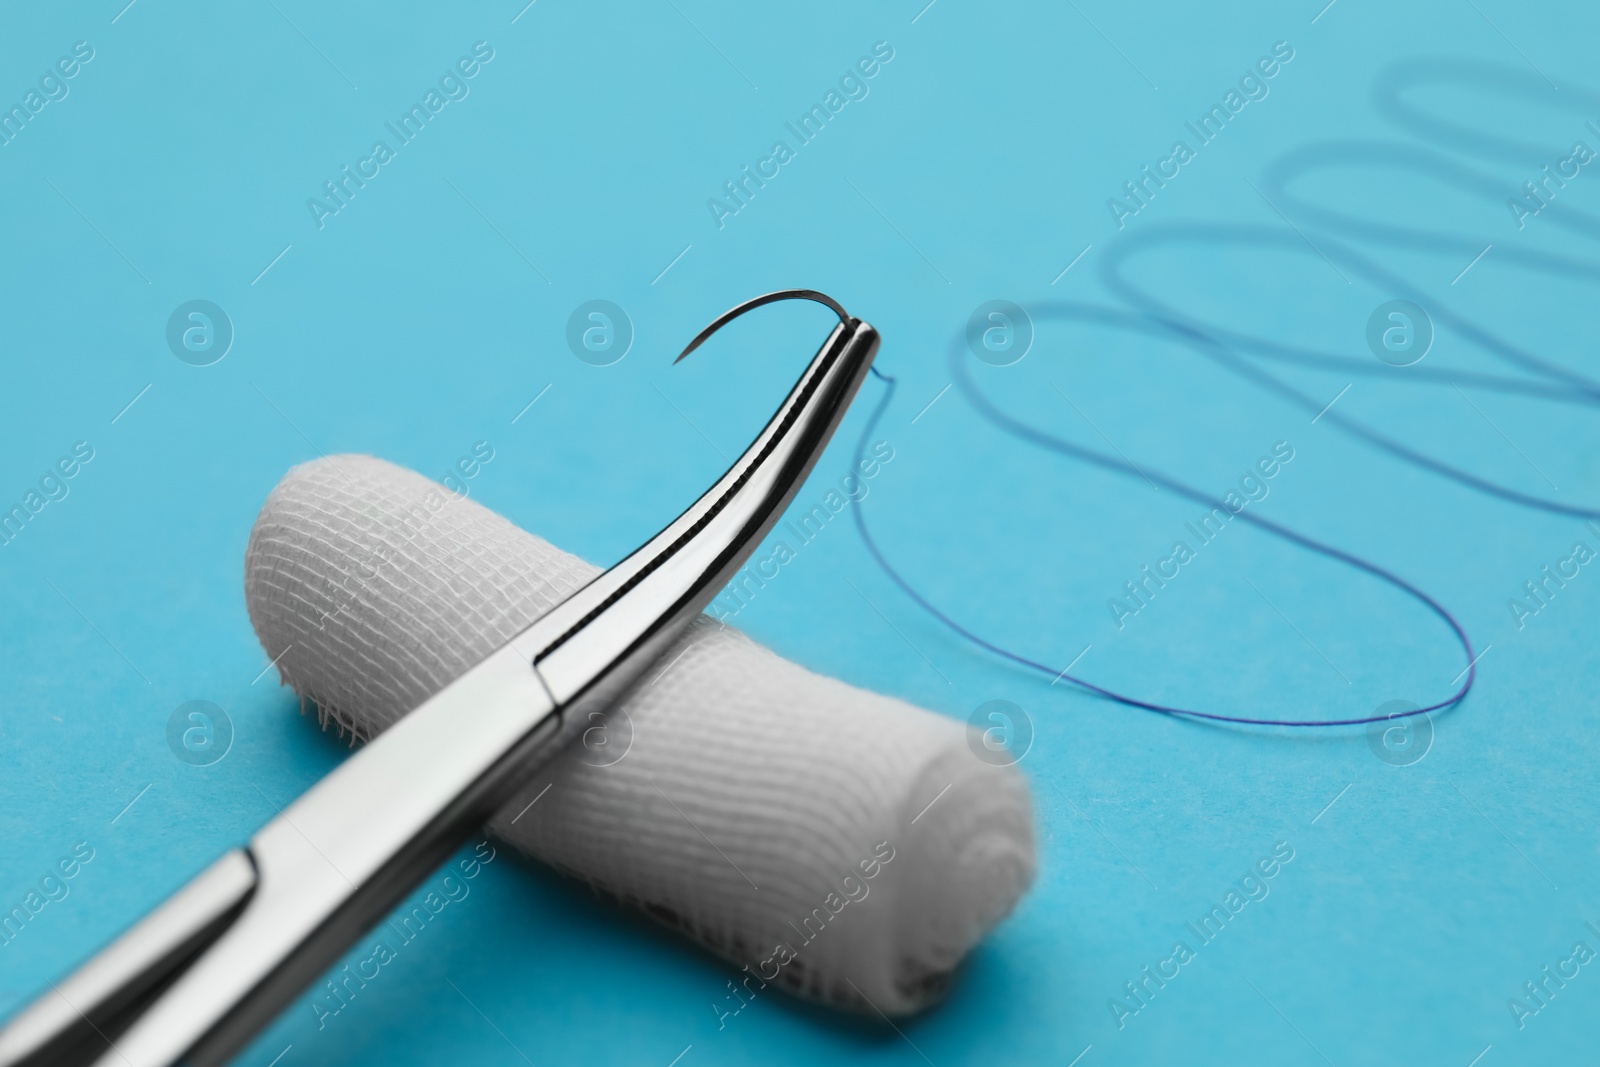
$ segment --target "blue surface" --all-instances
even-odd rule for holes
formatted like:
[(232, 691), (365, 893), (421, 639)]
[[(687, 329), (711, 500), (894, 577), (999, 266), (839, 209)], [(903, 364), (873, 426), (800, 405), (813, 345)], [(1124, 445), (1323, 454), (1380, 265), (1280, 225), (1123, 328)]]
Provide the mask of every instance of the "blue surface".
[[(669, 357), (719, 310), (767, 288), (816, 285), (877, 325), (900, 390), (878, 433), (896, 448), (863, 507), (886, 553), (935, 603), (997, 642), (1064, 667), (1112, 687), (1194, 707), (1304, 718), (1366, 716), (1388, 701), (1447, 697), (1465, 658), (1438, 620), (1382, 584), (1233, 523), (1119, 631), (1106, 601), (1169, 551), (1200, 508), (1126, 478), (1055, 458), (1001, 433), (953, 389), (947, 353), (979, 303), (1001, 297), (1031, 309), (1038, 336), (1026, 359), (1001, 369), (966, 358), (979, 388), (1019, 419), (1223, 494), (1280, 440), (1295, 450), (1252, 510), (1392, 568), (1457, 612), (1483, 659), (1463, 706), (1433, 718), (1431, 749), (1409, 767), (1378, 759), (1363, 728), (1303, 733), (1208, 727), (1132, 711), (1017, 672), (961, 643), (897, 592), (843, 523), (806, 548), (736, 621), (796, 662), (958, 717), (997, 697), (1027, 709), (1041, 867), (1022, 907), (975, 953), (946, 1005), (895, 1030), (769, 997), (718, 1029), (727, 967), (503, 851), (429, 929), (323, 1028), (304, 997), (240, 1059), (244, 1064), (619, 1063), (1052, 1063), (1509, 1064), (1583, 1061), (1600, 1003), (1600, 973), (1585, 965), (1541, 1005), (1523, 991), (1584, 944), (1600, 951), (1594, 806), (1597, 584), (1589, 566), (1521, 624), (1507, 602), (1595, 534), (1578, 517), (1512, 504), (1403, 462), (1172, 338), (1092, 321), (1048, 301), (1166, 314), (1344, 362), (1251, 358), (1336, 412), (1507, 489), (1572, 505), (1600, 505), (1600, 439), (1581, 382), (1551, 398), (1456, 382), (1467, 371), (1548, 384), (1484, 337), (1581, 374), (1592, 369), (1600, 182), (1586, 167), (1522, 225), (1506, 201), (1581, 142), (1600, 150), (1593, 7), (1510, 3), (1139, 5), (812, 4), (779, 11), (706, 3), (474, 5), (471, 14), (273, 0), (229, 7), (117, 0), (9, 10), (0, 33), (0, 103), (18, 102), (80, 40), (94, 51), (0, 150), (1, 504), (11, 508), (79, 441), (94, 453), (0, 552), (0, 905), (19, 906), (75, 847), (92, 853), (0, 950), (0, 1013), (11, 1010), (265, 820), (344, 756), (277, 686), (245, 617), (239, 570), (255, 509), (287, 467), (325, 452), (366, 451), (440, 477), (479, 440), (495, 447), (473, 497), (597, 563), (617, 559), (695, 496), (760, 425), (827, 324), (820, 308), (780, 306), (738, 324), (680, 368)], [(1278, 43), (1294, 57), (1123, 226), (1107, 205)], [(1394, 372), (1366, 348), (1368, 314), (1395, 297), (1427, 308), (1438, 334), (1421, 364)], [(568, 314), (593, 298), (625, 307), (637, 335), (624, 360), (595, 368), (567, 349)], [(176, 358), (165, 337), (173, 309), (198, 298), (220, 305), (236, 333), (225, 359), (202, 368)], [(198, 698), (223, 707), (235, 730), (227, 756), (203, 768), (176, 759), (165, 732), (175, 707)], [(894, 54), (808, 145), (785, 130), (878, 42)], [(480, 41), (494, 50), (409, 145), (385, 130)], [(1294, 855), (1207, 945), (1188, 929), (1277, 846)], [(721, 229), (706, 201), (781, 138), (795, 154)], [(306, 205), (381, 138), (396, 150), (335, 215)], [(1110, 1004), (1182, 940), (1194, 955), (1135, 1015)], [(869, 407), (860, 403), (799, 500), (808, 509), (843, 472)]]

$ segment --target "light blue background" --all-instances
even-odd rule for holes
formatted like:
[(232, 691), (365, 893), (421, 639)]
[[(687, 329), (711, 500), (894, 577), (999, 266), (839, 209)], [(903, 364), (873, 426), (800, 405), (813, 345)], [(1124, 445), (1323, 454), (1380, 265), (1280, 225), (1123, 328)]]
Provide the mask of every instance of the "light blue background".
[[(1593, 366), (1596, 179), (1587, 170), (1520, 231), (1504, 200), (1600, 121), (1591, 75), (1599, 18), (1582, 4), (1414, 3), (976, 5), (956, 0), (762, 7), (687, 1), (474, 4), (460, 13), (260, 0), (229, 6), (98, 0), (9, 10), (0, 17), (0, 103), (11, 104), (80, 39), (96, 56), (0, 155), (0, 503), (9, 508), (79, 439), (96, 457), (0, 556), (0, 904), (10, 908), (80, 840), (96, 857), (0, 954), (0, 1012), (9, 1012), (259, 825), (344, 756), (273, 682), (243, 609), (240, 562), (256, 508), (287, 467), (325, 453), (367, 451), (438, 477), (479, 439), (497, 449), (473, 496), (560, 545), (601, 563), (617, 560), (694, 497), (757, 430), (827, 326), (820, 308), (778, 307), (739, 324), (680, 368), (674, 352), (722, 308), (772, 287), (818, 286), (882, 329), (880, 367), (901, 385), (879, 433), (897, 449), (863, 506), (886, 552), (941, 607), (1011, 648), (1076, 670), (1096, 682), (1209, 709), (1304, 718), (1362, 716), (1389, 699), (1440, 700), (1464, 662), (1442, 625), (1389, 588), (1235, 523), (1121, 632), (1104, 603), (1179, 536), (1195, 505), (1049, 456), (996, 432), (952, 389), (946, 351), (980, 301), (1127, 303), (1106, 271), (1197, 320), (1346, 358), (1346, 367), (1270, 366), (1338, 411), (1512, 488), (1573, 503), (1600, 504), (1599, 434), (1584, 406), (1381, 375), (1362, 338), (1368, 312), (1399, 294), (1433, 307), (1440, 334), (1420, 370), (1520, 373), (1468, 343), (1461, 317), (1579, 372)], [(1018, 418), (1222, 493), (1277, 440), (1296, 448), (1259, 513), (1385, 564), (1454, 609), (1484, 655), (1477, 687), (1413, 767), (1380, 762), (1360, 729), (1288, 735), (1166, 721), (1023, 676), (955, 640), (895, 590), (842, 522), (805, 550), (736, 622), (795, 662), (960, 717), (998, 697), (1028, 710), (1041, 869), (1017, 913), (975, 952), (945, 1005), (894, 1030), (768, 996), (720, 1030), (713, 1010), (730, 970), (672, 936), (504, 853), (425, 936), (320, 1033), (302, 1000), (240, 1059), (246, 1064), (617, 1063), (1065, 1063), (1506, 1064), (1581, 1060), (1600, 1009), (1600, 968), (1590, 965), (1519, 1031), (1506, 1002), (1600, 923), (1594, 806), (1597, 577), (1587, 569), (1519, 631), (1505, 602), (1586, 533), (1580, 522), (1496, 501), (1394, 460), (1170, 341), (1038, 315), (1035, 349), (1013, 368), (972, 367), (981, 388)], [(895, 50), (869, 89), (719, 231), (705, 203), (880, 40)], [(1279, 40), (1296, 55), (1216, 141), (1119, 231), (1105, 204)], [(1280, 840), (1296, 857), (1214, 943), (1120, 1031), (1106, 1004)], [(495, 59), (322, 230), (305, 204), (480, 39)], [(596, 297), (626, 307), (638, 334), (625, 360), (595, 369), (565, 347), (568, 313)], [(225, 360), (196, 369), (165, 347), (168, 314), (196, 297), (226, 308), (238, 335)], [(225, 760), (196, 769), (166, 747), (167, 716), (190, 698), (224, 706), (238, 734)], [(872, 381), (799, 502), (808, 509), (842, 470), (880, 384)], [(1318, 169), (1280, 182), (1272, 166), (1293, 149), (1317, 153)], [(1265, 235), (1265, 246), (1177, 231), (1183, 224)], [(1402, 98), (1455, 129), (1403, 119)], [(1341, 248), (1401, 281), (1375, 282)]]

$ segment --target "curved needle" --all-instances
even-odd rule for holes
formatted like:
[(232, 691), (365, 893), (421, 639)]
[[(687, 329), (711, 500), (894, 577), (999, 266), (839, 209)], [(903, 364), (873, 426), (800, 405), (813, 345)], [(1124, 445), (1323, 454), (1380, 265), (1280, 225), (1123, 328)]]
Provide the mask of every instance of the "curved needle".
[(762, 295), (740, 304), (721, 315), (696, 335), (675, 360), (674, 365), (683, 359), (729, 322), (747, 312), (768, 304), (785, 300), (798, 299), (808, 300), (825, 305), (838, 316), (842, 324), (850, 325), (852, 319), (839, 303), (820, 291), (808, 289), (787, 289)]

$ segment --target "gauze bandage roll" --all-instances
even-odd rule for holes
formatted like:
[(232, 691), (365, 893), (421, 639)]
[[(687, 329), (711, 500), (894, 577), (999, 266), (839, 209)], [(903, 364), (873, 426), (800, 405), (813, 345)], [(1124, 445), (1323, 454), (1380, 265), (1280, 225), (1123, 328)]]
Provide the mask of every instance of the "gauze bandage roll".
[[(1021, 774), (979, 759), (962, 723), (809, 672), (704, 616), (580, 742), (554, 756), (489, 826), (505, 842), (649, 914), (745, 969), (739, 980), (750, 993), (770, 985), (837, 1006), (901, 1015), (937, 1000), (959, 960), (1012, 908), (1034, 875), (1031, 803)], [(244, 582), (251, 622), (285, 682), (329, 724), (368, 739), (431, 696), (600, 570), (413, 472), (370, 457), (347, 454), (297, 466), (269, 495), (248, 541)]]

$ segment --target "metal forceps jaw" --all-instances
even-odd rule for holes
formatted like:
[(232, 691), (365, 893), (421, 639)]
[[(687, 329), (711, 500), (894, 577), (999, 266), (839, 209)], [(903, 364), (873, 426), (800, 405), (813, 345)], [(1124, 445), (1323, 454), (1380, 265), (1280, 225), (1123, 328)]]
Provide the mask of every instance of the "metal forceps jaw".
[(783, 512), (822, 453), (870, 366), (880, 342), (876, 331), (815, 290), (787, 290), (750, 300), (715, 321), (683, 351), (685, 356), (728, 320), (775, 300), (810, 299), (827, 305), (841, 318), (769, 422), (720, 480), (656, 536), (580, 589), (356, 753), (268, 822), (246, 846), (229, 852), (0, 1029), (0, 1067), (168, 1067), (180, 1063), (204, 1067), (224, 1063), (507, 802), (537, 768), (539, 758), (582, 731), (588, 711), (616, 700), (743, 565)]

